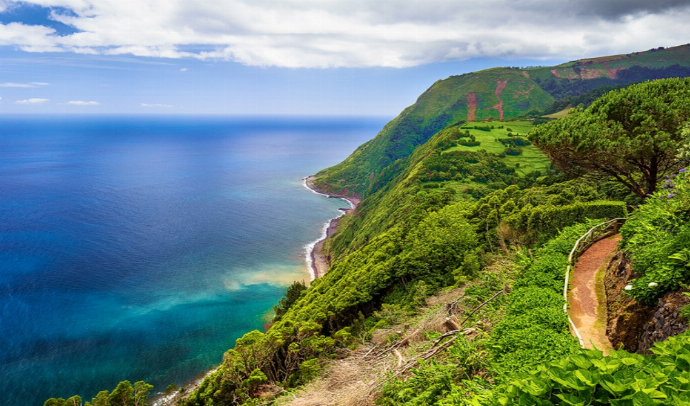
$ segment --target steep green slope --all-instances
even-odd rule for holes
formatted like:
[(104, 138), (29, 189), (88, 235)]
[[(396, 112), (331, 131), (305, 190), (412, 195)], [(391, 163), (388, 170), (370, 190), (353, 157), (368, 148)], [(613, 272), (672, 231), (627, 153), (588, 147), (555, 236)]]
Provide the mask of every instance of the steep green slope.
[(434, 134), (448, 125), (461, 121), (467, 121), (468, 117), (476, 121), (491, 119), (513, 118), (523, 114), (532, 109), (544, 110), (554, 102), (553, 98), (541, 89), (520, 70), (505, 68), (499, 68), (490, 70), (451, 77), (435, 83), (419, 97), (415, 104), (407, 108), (397, 117), (386, 125), (374, 139), (362, 145), (349, 157), (341, 163), (318, 173), (315, 182), (316, 186), (325, 191), (362, 195), (374, 192), (384, 185), (388, 179), (381, 177), (384, 169), (395, 162), (410, 155), (416, 147), (424, 143)]
[(389, 183), (362, 201), (356, 215), (347, 215), (342, 219), (337, 231), (323, 248), (334, 261), (362, 246), (371, 239), (398, 224), (411, 227), (428, 212), (435, 211), (452, 201), (473, 200), (480, 198), (493, 191), (515, 185), (523, 188), (532, 184), (536, 178), (545, 174), (550, 166), (548, 158), (523, 137), (532, 126), (531, 122), (515, 122), (509, 123), (493, 122), (493, 129), (488, 125), (466, 127), (452, 125), (438, 132), (428, 141), (416, 149), (410, 157), (397, 162), (393, 172), (398, 173)]
[(394, 165), (396, 161), (407, 157), (434, 134), (450, 124), (461, 121), (508, 120), (549, 109), (555, 101), (589, 92), (604, 86), (617, 86), (658, 78), (690, 76), (690, 45), (575, 61), (552, 67), (525, 68), (496, 68), (447, 78), (436, 82), (419, 97), (417, 101), (384, 127), (375, 138), (359, 147), (351, 156), (339, 164), (318, 173), (314, 184), (324, 191), (358, 195), (362, 196), (374, 193), (395, 177), (400, 165)]

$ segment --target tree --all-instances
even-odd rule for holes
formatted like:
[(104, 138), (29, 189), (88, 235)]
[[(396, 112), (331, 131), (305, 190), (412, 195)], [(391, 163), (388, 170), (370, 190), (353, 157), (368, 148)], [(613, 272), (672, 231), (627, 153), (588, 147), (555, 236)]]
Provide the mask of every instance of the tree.
[(64, 404), (66, 406), (81, 406), (82, 404), (82, 400), (80, 396), (76, 395), (67, 399)]
[(126, 380), (119, 383), (116, 388), (112, 391), (108, 397), (108, 401), (111, 406), (133, 406), (133, 393), (134, 391), (131, 385), (130, 381)]
[(134, 406), (146, 406), (147, 404), (149, 390), (153, 389), (153, 386), (143, 381), (138, 381), (134, 384), (133, 397), (134, 403), (133, 401)]
[(548, 155), (560, 169), (569, 174), (595, 173), (616, 179), (641, 198), (654, 192), (659, 179), (668, 174), (678, 166), (677, 151), (684, 144), (683, 125), (690, 117), (690, 78), (680, 79), (667, 79), (637, 84), (624, 89), (610, 92), (598, 99), (588, 108), (579, 107), (571, 110), (570, 114), (562, 119), (536, 127), (530, 132), (529, 139)]
[(99, 391), (95, 398), (92, 399), (92, 406), (108, 406), (108, 391), (106, 390), (104, 391)]

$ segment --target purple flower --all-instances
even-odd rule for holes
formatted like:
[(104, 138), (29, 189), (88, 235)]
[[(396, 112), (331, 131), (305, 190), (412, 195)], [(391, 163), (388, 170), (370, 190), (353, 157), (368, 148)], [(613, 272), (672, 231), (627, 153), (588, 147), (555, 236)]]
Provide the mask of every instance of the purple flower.
[[(668, 174), (666, 177), (665, 175), (665, 179), (669, 179), (669, 178)], [(665, 181), (668, 182), (668, 181), (669, 180)]]
[(686, 172), (686, 168), (682, 168), (677, 172), (681, 173)]
[(672, 193), (670, 194), (668, 194), (667, 198), (669, 198), (669, 199), (674, 197), (677, 195)]
[[(670, 180), (666, 180), (665, 183), (669, 183), (672, 181)], [(668, 179), (668, 176), (667, 177)]]

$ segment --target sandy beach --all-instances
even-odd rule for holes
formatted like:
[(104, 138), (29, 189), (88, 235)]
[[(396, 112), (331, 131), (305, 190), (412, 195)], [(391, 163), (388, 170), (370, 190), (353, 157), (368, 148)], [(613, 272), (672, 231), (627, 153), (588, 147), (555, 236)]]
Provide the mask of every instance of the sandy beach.
[(351, 208), (346, 209), (341, 209), (341, 214), (337, 217), (332, 219), (328, 222), (320, 239), (313, 243), (312, 247), (307, 254), (307, 261), (311, 268), (310, 271), (313, 279), (323, 276), (328, 271), (330, 264), (330, 257), (323, 252), (324, 245), (327, 238), (334, 233), (337, 228), (338, 223), (343, 215), (351, 213), (355, 210), (361, 199), (356, 197), (325, 193), (317, 188), (313, 183), (314, 176), (309, 176), (303, 179), (305, 187), (318, 194), (326, 196), (330, 198), (337, 198), (342, 199), (348, 202)]

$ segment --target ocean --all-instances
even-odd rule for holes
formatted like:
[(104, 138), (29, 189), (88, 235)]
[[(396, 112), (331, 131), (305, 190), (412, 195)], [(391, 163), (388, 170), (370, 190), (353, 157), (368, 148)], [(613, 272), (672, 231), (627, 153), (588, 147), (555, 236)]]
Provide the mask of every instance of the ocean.
[(343, 160), (360, 144), (375, 136), (389, 118), (280, 117), (58, 116), (0, 117), (0, 404), (41, 406), (48, 397), (67, 397), (77, 394), (89, 401), (99, 390), (112, 390), (121, 380), (148, 381), (158, 393), (171, 383), (184, 384), (221, 361), (223, 353), (245, 332), (262, 328), (270, 311), (293, 280), (310, 280), (305, 258), (307, 245), (319, 238), (325, 223), (348, 203), (316, 194), (304, 188), (302, 178)]

